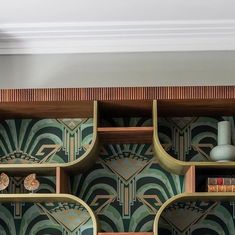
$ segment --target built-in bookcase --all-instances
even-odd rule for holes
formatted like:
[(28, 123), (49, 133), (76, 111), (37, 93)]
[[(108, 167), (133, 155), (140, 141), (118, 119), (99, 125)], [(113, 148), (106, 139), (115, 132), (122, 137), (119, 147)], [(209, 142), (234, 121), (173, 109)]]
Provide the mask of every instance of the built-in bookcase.
[[(219, 231), (227, 235), (234, 234), (234, 203), (235, 197), (233, 193), (207, 193), (207, 177), (235, 175), (235, 162), (214, 162), (210, 160), (209, 152), (217, 143), (217, 122), (223, 120), (228, 120), (234, 124), (235, 104), (235, 87), (161, 87), (143, 88), (104, 88), (0, 90), (0, 172), (6, 173), (10, 179), (10, 184), (0, 195), (0, 231), (4, 234), (59, 234), (94, 235), (98, 233), (129, 232), (154, 233), (158, 235), (215, 234)], [(24, 177), (35, 172), (41, 186), (33, 194), (24, 189), (23, 183)]]

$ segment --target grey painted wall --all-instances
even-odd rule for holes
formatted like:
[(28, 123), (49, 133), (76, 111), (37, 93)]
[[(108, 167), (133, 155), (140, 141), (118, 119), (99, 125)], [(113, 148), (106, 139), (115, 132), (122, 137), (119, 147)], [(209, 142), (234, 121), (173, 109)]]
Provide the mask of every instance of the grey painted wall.
[(90, 87), (113, 86), (155, 86), (178, 85), (235, 85), (235, 52), (189, 52), (161, 53), (132, 53), (100, 54), (80, 54), (58, 55), (8, 55), (0, 56), (0, 88), (23, 88), (46, 87)]

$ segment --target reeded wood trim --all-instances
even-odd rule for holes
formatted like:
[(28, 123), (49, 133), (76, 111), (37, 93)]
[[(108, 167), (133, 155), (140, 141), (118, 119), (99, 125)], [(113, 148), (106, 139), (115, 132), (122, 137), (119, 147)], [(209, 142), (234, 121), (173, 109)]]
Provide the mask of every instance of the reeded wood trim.
[(20, 102), (43, 101), (70, 101), (103, 100), (125, 100), (168, 99), (224, 99), (235, 98), (235, 86), (181, 86), (179, 87), (123, 87), (89, 88), (60, 88), (56, 89), (52, 88), (42, 89), (4, 89), (0, 90), (0, 102)]

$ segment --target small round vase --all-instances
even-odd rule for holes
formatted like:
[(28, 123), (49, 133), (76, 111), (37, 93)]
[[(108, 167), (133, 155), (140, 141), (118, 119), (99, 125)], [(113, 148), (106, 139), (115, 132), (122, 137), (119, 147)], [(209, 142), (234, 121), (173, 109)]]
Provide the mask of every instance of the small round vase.
[(235, 146), (229, 145), (220, 145), (213, 148), (210, 153), (210, 158), (214, 161), (222, 162), (231, 161), (235, 161)]
[(229, 121), (222, 121), (218, 123), (218, 146), (214, 147), (211, 151), (210, 154), (210, 158), (214, 161), (222, 162), (229, 161), (235, 161), (235, 146), (231, 145), (231, 125)]

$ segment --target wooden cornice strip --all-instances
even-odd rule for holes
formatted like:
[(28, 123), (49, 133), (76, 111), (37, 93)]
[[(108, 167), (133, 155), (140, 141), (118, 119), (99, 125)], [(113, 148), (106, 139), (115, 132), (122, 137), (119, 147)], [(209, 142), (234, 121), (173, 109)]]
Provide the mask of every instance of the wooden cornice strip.
[(117, 87), (95, 88), (60, 88), (30, 89), (4, 89), (0, 90), (0, 102), (24, 102), (47, 101), (78, 101), (101, 100), (137, 100), (170, 99), (224, 99), (235, 98), (235, 86), (181, 86), (179, 87)]

